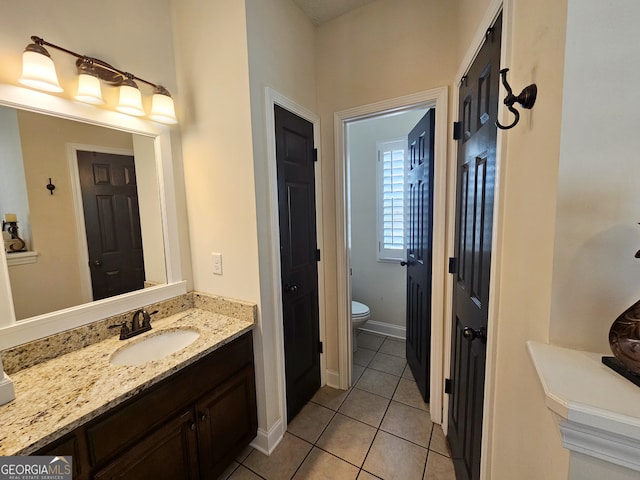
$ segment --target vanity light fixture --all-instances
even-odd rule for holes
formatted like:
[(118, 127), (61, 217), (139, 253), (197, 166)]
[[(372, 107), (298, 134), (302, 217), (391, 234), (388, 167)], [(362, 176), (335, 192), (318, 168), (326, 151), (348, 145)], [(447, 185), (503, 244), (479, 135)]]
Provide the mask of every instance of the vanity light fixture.
[(58, 81), (54, 63), (46, 49), (40, 44), (36, 42), (27, 46), (23, 54), (22, 74), (19, 80), (24, 85), (41, 90), (49, 92), (62, 92), (63, 90)]
[(50, 92), (59, 92), (63, 91), (58, 81), (54, 63), (49, 53), (44, 47), (45, 45), (76, 57), (76, 65), (78, 69), (78, 87), (75, 98), (80, 101), (96, 105), (104, 104), (101, 89), (101, 81), (119, 88), (119, 102), (116, 108), (120, 112), (135, 116), (142, 116), (146, 114), (142, 104), (142, 95), (136, 81), (141, 82), (153, 87), (153, 93), (149, 118), (160, 123), (171, 124), (177, 124), (173, 100), (167, 89), (163, 87), (121, 70), (99, 59), (82, 55), (46, 41), (39, 37), (31, 36), (32, 43), (27, 46), (23, 55), (23, 69), (19, 82), (29, 87)]
[(141, 93), (137, 85), (129, 75), (128, 77), (123, 80), (121, 85), (119, 88), (119, 102), (116, 110), (129, 115), (136, 116), (143, 116), (145, 113), (142, 104), (142, 100)]
[(96, 105), (100, 105), (105, 103), (102, 96), (100, 80), (92, 64), (89, 60), (83, 60), (78, 67), (78, 86), (75, 98), (79, 101)]

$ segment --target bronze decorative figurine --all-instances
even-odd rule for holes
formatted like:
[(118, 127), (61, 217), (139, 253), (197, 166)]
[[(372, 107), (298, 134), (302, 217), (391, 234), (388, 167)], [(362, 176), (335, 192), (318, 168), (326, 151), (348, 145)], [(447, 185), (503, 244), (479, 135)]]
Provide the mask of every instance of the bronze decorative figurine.
[[(609, 332), (609, 345), (615, 357), (603, 357), (602, 362), (606, 365), (637, 385), (640, 386), (640, 301), (638, 301), (622, 313), (613, 323)], [(636, 258), (640, 258), (640, 249), (635, 255)]]
[(11, 218), (11, 214), (7, 214), (7, 218), (11, 220), (3, 221), (2, 224), (2, 231), (6, 229), (10, 236), (10, 240), (5, 240), (5, 250), (10, 253), (24, 251), (26, 244), (24, 240), (19, 237), (18, 232), (18, 228), (17, 221), (9, 221), (15, 219)]

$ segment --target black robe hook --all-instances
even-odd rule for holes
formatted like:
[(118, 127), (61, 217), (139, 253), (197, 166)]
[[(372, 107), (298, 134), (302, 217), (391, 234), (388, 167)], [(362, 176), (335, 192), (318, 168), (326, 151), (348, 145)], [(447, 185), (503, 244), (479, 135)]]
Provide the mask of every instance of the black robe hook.
[(52, 180), (53, 179), (49, 178), (49, 182), (47, 186), (46, 184), (46, 187), (50, 192), (51, 195), (53, 195), (53, 192), (55, 189), (56, 188), (54, 184), (52, 184)]
[(500, 71), (503, 85), (507, 92), (507, 95), (504, 100), (504, 103), (507, 107), (515, 116), (514, 122), (507, 126), (503, 126), (497, 120), (495, 123), (497, 127), (504, 130), (513, 128), (519, 121), (520, 117), (519, 111), (513, 106), (515, 102), (518, 102), (522, 108), (531, 109), (535, 103), (537, 95), (537, 84), (532, 84), (524, 88), (520, 94), (517, 97), (513, 95), (512, 90), (506, 79), (506, 75), (509, 70), (510, 69), (506, 68)]

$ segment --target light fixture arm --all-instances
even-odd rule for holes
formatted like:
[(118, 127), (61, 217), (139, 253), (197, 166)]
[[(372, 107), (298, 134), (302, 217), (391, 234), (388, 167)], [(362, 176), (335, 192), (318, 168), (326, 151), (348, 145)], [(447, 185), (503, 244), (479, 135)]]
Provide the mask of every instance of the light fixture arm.
[(91, 70), (99, 78), (109, 84), (115, 86), (120, 86), (126, 79), (139, 81), (144, 83), (157, 89), (162, 89), (164, 95), (169, 95), (169, 92), (162, 86), (149, 81), (128, 72), (119, 69), (100, 59), (83, 55), (47, 41), (37, 36), (30, 36), (33, 43), (40, 46), (45, 46), (53, 48), (73, 56), (77, 58), (76, 65), (81, 71), (83, 68)]

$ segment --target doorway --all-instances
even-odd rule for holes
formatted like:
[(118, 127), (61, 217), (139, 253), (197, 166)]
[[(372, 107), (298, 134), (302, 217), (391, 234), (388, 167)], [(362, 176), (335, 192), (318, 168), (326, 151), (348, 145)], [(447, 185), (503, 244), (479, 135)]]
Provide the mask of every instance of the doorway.
[(405, 238), (406, 195), (402, 184), (404, 165), (408, 153), (407, 136), (411, 129), (425, 113), (426, 109), (420, 108), (390, 115), (386, 113), (348, 123), (346, 141), (349, 160), (349, 185), (350, 253), (351, 275), (350, 285), (352, 300), (362, 303), (372, 312), (371, 318), (362, 328), (367, 331), (404, 339), (406, 335), (405, 321), (406, 301), (406, 277), (402, 262), (406, 261)]
[[(352, 338), (350, 313), (351, 299), (351, 259), (349, 251), (352, 232), (349, 205), (351, 193), (349, 183), (349, 166), (347, 145), (348, 127), (350, 123), (378, 116), (395, 114), (421, 108), (434, 108), (438, 112), (435, 121), (434, 152), (436, 163), (434, 174), (434, 180), (436, 187), (433, 201), (434, 207), (434, 223), (433, 258), (443, 260), (434, 262), (432, 272), (433, 298), (438, 298), (431, 304), (431, 316), (435, 319), (442, 319), (444, 310), (445, 248), (446, 176), (447, 88), (444, 87), (335, 113), (336, 177), (337, 188), (336, 211), (338, 233), (338, 305), (340, 388), (347, 389), (351, 383), (351, 353)], [(443, 392), (443, 352), (444, 326), (441, 321), (432, 321), (431, 356), (432, 374), (429, 382), (431, 392)], [(443, 394), (434, 394), (430, 400), (430, 418), (436, 423), (442, 423)]]

